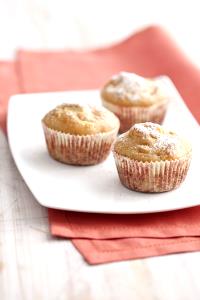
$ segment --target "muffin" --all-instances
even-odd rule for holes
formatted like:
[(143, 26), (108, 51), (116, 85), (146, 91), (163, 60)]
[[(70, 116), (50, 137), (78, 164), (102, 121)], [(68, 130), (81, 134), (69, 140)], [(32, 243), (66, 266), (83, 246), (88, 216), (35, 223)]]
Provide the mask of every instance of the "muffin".
[(149, 122), (144, 123), (134, 124), (129, 131), (121, 135), (116, 141), (113, 146), (113, 152), (120, 180), (122, 184), (132, 190), (144, 192), (160, 192), (169, 191), (176, 188), (184, 181), (190, 164), (192, 151), (191, 146), (185, 139), (177, 135), (175, 132), (169, 131), (160, 125)]
[(87, 105), (83, 106), (76, 104), (62, 104), (49, 112), (45, 115), (42, 121), (48, 151), (51, 157), (66, 164), (83, 165), (91, 165), (99, 163), (106, 159), (110, 151), (111, 146), (117, 135), (119, 128), (119, 120), (115, 115), (106, 109)]
[(104, 106), (111, 111), (116, 114), (120, 121), (120, 133), (127, 131), (133, 124), (138, 123), (147, 122), (147, 121), (156, 123), (161, 124), (165, 116), (169, 100), (169, 96), (167, 95), (166, 91), (158, 79), (147, 79), (132, 73), (125, 72), (121, 72), (111, 78), (101, 91), (101, 95), (103, 106)]

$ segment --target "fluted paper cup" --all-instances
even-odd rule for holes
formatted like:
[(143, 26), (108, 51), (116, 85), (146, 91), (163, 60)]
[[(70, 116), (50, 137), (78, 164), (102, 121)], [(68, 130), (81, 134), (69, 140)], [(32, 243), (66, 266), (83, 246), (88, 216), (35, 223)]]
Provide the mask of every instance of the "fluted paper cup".
[(111, 103), (102, 98), (102, 103), (104, 107), (111, 111), (119, 118), (120, 122), (120, 133), (122, 133), (128, 131), (131, 127), (132, 126), (137, 123), (150, 122), (161, 124), (162, 124), (163, 121), (167, 110), (168, 102), (170, 101), (166, 100), (148, 107), (126, 107)]
[(132, 190), (143, 192), (162, 192), (169, 191), (176, 188), (183, 182), (185, 178), (190, 164), (191, 158), (191, 154), (188, 154), (187, 157), (170, 161), (143, 162), (140, 162), (123, 156), (113, 151), (114, 156), (116, 165), (121, 183), (128, 188)]
[(80, 165), (91, 165), (99, 163), (105, 160), (110, 152), (111, 147), (117, 135), (118, 128), (112, 131), (105, 133), (100, 133), (92, 135), (86, 135), (84, 136), (68, 134), (54, 130), (49, 128), (42, 122), (46, 142), (48, 151), (51, 157), (59, 161), (67, 164)]

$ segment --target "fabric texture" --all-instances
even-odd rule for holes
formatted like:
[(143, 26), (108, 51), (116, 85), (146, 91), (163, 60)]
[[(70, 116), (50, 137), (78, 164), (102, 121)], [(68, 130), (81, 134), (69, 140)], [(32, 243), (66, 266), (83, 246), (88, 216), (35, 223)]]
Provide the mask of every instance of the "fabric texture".
[(0, 128), (2, 128), (5, 132), (6, 130), (6, 121), (7, 109), (8, 101), (11, 95), (15, 94), (20, 92), (18, 79), (16, 70), (16, 66), (14, 62), (10, 62), (6, 61), (4, 62), (0, 62)]
[[(152, 26), (137, 33), (118, 44), (107, 48), (90, 51), (34, 52), (22, 50), (18, 52), (16, 62), (0, 63), (0, 124), (5, 130), (6, 109), (9, 96), (20, 91), (24, 93), (81, 89), (99, 88), (114, 74), (120, 71), (131, 71), (149, 77), (160, 75), (167, 75), (172, 79), (186, 103), (198, 121), (200, 121), (200, 71), (182, 52), (164, 29), (156, 26)], [(49, 219), (51, 234), (62, 237), (70, 238), (75, 246), (90, 264), (94, 264), (160, 255), (171, 253), (200, 250), (200, 207), (177, 211), (144, 215), (112, 215), (79, 213), (49, 209)]]

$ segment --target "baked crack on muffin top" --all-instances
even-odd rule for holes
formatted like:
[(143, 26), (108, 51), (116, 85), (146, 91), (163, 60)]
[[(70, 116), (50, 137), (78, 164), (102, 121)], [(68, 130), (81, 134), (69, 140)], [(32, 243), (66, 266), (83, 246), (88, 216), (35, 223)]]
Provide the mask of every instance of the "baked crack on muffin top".
[(166, 92), (159, 84), (158, 80), (154, 79), (147, 79), (133, 73), (125, 72), (120, 72), (120, 73), (112, 77), (110, 81), (104, 86), (101, 92), (102, 98), (109, 102), (120, 105), (125, 106), (138, 106), (147, 107), (159, 102), (167, 100)]
[(183, 138), (178, 135), (173, 131), (169, 131), (160, 125), (149, 122), (144, 123), (139, 123), (132, 126), (130, 130), (120, 136), (117, 140), (114, 145), (114, 151), (119, 154), (134, 160), (145, 162), (180, 159), (186, 155), (191, 153), (191, 145)]
[(88, 105), (70, 104), (63, 104), (58, 106), (45, 115), (42, 121), (46, 126), (54, 130), (66, 133), (77, 135), (88, 135), (108, 132), (120, 127), (119, 126), (119, 121), (117, 117), (111, 112), (104, 108), (96, 107)]

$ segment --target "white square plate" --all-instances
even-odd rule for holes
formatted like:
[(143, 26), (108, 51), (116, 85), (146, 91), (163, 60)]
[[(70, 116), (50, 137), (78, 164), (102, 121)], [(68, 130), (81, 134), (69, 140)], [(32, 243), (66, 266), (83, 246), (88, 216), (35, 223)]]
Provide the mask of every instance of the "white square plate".
[(8, 136), (11, 151), (17, 166), (25, 181), (32, 193), (40, 204), (47, 207), (65, 210), (88, 212), (109, 213), (120, 213), (124, 214), (137, 213), (147, 213), (173, 210), (200, 205), (199, 177), (200, 157), (199, 145), (200, 143), (199, 126), (183, 102), (172, 83), (167, 78), (159, 79), (165, 83), (171, 95), (174, 99), (169, 108), (164, 124), (189, 138), (193, 145), (193, 157), (191, 166), (189, 172), (185, 181), (180, 188), (170, 192), (155, 194), (140, 193), (131, 191), (127, 189), (120, 183), (112, 155), (103, 163), (93, 166), (85, 167), (65, 165), (54, 160), (48, 155), (42, 129), (41, 122), (42, 117), (51, 109), (57, 105), (66, 102), (85, 103), (100, 104), (99, 91), (82, 91), (54, 93), (26, 94), (12, 96), (9, 103), (8, 118)]

